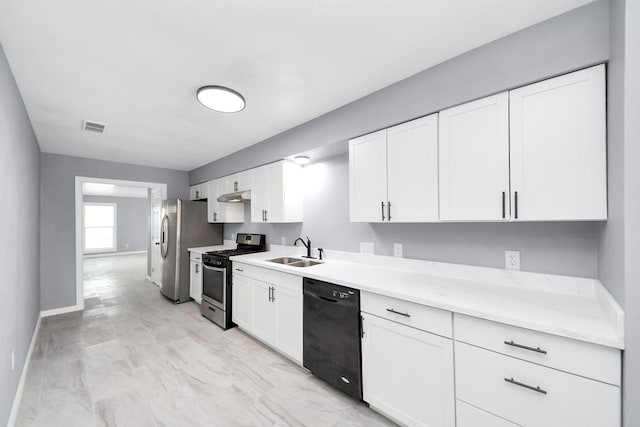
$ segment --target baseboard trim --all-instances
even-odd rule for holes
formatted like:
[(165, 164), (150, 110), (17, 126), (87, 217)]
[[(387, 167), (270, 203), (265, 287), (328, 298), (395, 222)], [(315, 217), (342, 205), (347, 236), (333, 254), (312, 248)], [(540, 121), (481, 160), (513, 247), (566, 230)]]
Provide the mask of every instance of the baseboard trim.
[(154, 282), (151, 276), (147, 275), (146, 277), (148, 281), (157, 286), (158, 288), (160, 285), (158, 283)]
[(29, 349), (25, 359), (19, 383), (15, 395), (7, 425), (9, 427), (14, 427), (16, 422), (23, 394), (26, 378), (32, 355), (40, 328), (42, 316), (42, 313), (40, 313), (33, 333)]
[(79, 311), (83, 310), (85, 308), (82, 306), (73, 305), (75, 306), (70, 306), (53, 309), (45, 310), (41, 311), (41, 317), (48, 317), (72, 312)]
[(138, 254), (147, 254), (148, 250), (142, 250), (140, 251), (116, 252), (108, 252), (93, 254), (85, 254), (84, 253), (83, 258), (92, 258), (103, 257), (118, 256), (122, 256)]

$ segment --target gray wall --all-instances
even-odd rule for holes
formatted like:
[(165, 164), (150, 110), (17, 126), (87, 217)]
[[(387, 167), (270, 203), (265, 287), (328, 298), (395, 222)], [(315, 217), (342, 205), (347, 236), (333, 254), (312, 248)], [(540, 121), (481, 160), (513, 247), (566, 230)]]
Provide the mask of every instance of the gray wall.
[[(524, 30), (464, 54), (272, 138), (190, 172), (190, 184), (201, 182), (318, 147), (343, 142), (350, 138), (439, 110), (460, 103), (571, 70), (607, 60), (609, 55), (609, 6), (607, 1), (599, 1)], [(406, 257), (433, 259), (442, 261), (499, 267), (504, 265), (504, 249), (521, 250), (522, 270), (597, 277), (597, 223), (483, 224), (352, 224), (348, 222), (348, 179), (345, 155), (324, 160), (329, 191), (316, 187), (305, 200), (305, 220), (303, 225), (226, 225), (224, 238), (230, 238), (231, 233), (243, 230), (263, 231), (269, 235), (271, 243), (279, 243), (282, 235), (290, 242), (299, 235), (308, 233), (314, 244), (334, 249), (358, 251), (360, 241), (374, 242), (378, 254), (391, 254), (393, 242), (403, 243)]]
[(149, 247), (150, 237), (150, 215), (149, 200), (145, 198), (84, 196), (84, 202), (99, 203), (115, 203), (117, 206), (116, 210), (117, 240), (117, 252), (147, 251)]
[(105, 161), (53, 154), (43, 153), (41, 157), (41, 213), (40, 220), (41, 232), (40, 249), (41, 253), (40, 266), (42, 276), (41, 293), (41, 308), (45, 310), (75, 305), (75, 177), (79, 176), (161, 183), (167, 183), (168, 198), (188, 198), (187, 172)]
[[(6, 425), (40, 310), (40, 278), (38, 266), (39, 260), (39, 190), (40, 151), (21, 97), (1, 46), (0, 47), (0, 181), (2, 185), (2, 198), (3, 207), (0, 211), (0, 232), (3, 247), (0, 264), (3, 304), (0, 314), (0, 425)], [(15, 348), (15, 370), (11, 371), (11, 352)]]

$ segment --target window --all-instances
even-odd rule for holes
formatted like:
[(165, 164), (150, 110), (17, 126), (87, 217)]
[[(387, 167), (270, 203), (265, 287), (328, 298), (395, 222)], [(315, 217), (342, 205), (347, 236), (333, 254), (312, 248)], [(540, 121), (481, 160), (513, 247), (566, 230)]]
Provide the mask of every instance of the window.
[(116, 203), (83, 203), (83, 210), (84, 232), (84, 252), (113, 252), (117, 250), (116, 237)]

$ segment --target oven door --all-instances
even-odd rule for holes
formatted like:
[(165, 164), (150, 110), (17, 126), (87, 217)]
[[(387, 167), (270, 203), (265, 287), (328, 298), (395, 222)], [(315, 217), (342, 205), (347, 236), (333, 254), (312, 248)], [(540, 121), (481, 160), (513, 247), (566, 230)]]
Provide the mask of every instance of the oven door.
[(226, 289), (227, 279), (226, 268), (219, 268), (203, 265), (203, 298), (213, 305), (224, 311), (226, 302)]

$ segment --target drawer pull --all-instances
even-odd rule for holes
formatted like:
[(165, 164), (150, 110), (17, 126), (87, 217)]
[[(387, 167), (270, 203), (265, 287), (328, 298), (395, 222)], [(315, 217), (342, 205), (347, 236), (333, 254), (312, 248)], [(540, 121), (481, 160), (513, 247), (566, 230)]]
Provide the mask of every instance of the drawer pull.
[(245, 271), (244, 270), (239, 268), (237, 268), (234, 270), (241, 272)]
[(403, 316), (409, 318), (411, 317), (409, 313), (405, 313), (396, 311), (397, 310), (387, 308), (386, 311)]
[(542, 349), (539, 347), (534, 348), (532, 347), (527, 346), (515, 343), (512, 339), (511, 341), (504, 341), (504, 344), (515, 347), (543, 354), (547, 354), (547, 351)]
[(546, 391), (542, 389), (538, 386), (534, 387), (517, 381), (512, 378), (504, 378), (504, 381), (524, 388), (543, 394), (547, 395), (547, 391)]

